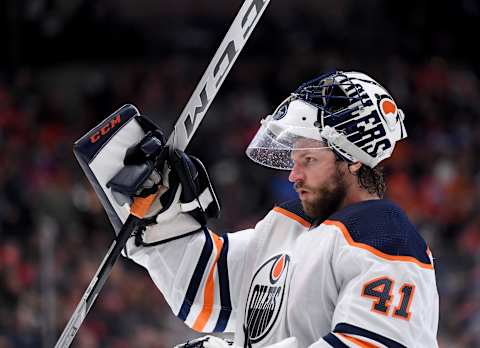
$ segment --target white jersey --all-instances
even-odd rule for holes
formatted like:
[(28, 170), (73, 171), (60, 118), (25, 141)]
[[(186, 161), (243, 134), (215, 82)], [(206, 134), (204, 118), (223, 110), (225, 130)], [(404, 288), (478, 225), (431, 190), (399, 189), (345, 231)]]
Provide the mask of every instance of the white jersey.
[(388, 200), (372, 200), (354, 204), (336, 213), (319, 225), (314, 225), (303, 212), (298, 200), (274, 208), (255, 228), (218, 237), (207, 230), (157, 246), (136, 248), (129, 242), (129, 257), (146, 268), (176, 315), (195, 330), (203, 332), (235, 332), (235, 345), (242, 347), (264, 347), (289, 337), (296, 337), (300, 347), (437, 347), (438, 299), (432, 257), (424, 241), (402, 211)]

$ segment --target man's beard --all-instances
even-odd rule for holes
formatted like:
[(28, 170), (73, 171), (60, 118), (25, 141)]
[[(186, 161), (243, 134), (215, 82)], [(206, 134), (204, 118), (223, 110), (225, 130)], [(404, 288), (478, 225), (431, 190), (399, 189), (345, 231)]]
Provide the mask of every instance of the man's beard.
[(337, 166), (335, 173), (327, 183), (317, 188), (306, 186), (300, 183), (294, 185), (296, 189), (303, 188), (307, 189), (315, 195), (315, 199), (312, 201), (302, 201), (302, 206), (304, 211), (309, 217), (313, 218), (316, 224), (320, 224), (339, 209), (346, 196), (347, 190), (344, 175)]

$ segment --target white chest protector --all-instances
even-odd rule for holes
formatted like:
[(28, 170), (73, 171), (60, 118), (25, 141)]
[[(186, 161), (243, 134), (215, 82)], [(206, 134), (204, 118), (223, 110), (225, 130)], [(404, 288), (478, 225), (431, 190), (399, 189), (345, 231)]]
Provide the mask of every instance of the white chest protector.
[(300, 347), (437, 347), (438, 301), (432, 258), (425, 243), (400, 209), (389, 201), (375, 200), (354, 204), (335, 214), (318, 226), (312, 227), (297, 201), (276, 207), (253, 229), (224, 235), (219, 237), (208, 231), (176, 240), (166, 244), (147, 248), (135, 248), (131, 245), (130, 257), (146, 268), (176, 315), (196, 331), (211, 332), (235, 332), (235, 345), (242, 347), (264, 347), (289, 337), (296, 337)]

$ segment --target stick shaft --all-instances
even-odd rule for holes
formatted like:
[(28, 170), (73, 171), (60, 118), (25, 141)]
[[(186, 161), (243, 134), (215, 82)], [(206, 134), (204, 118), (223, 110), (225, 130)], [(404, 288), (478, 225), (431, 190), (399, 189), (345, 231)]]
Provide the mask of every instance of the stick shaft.
[(224, 38), (183, 110), (176, 123), (173, 132), (168, 140), (168, 144), (183, 151), (185, 150), (225, 79), (267, 6), (271, 0), (245, 0), (237, 15), (231, 25)]

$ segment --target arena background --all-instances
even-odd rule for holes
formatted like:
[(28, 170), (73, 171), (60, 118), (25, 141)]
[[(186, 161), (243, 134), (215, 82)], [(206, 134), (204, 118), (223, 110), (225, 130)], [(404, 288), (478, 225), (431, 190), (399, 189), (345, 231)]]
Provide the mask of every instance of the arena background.
[[(100, 205), (72, 153), (73, 142), (124, 103), (134, 103), (168, 132), (193, 90), (241, 4), (240, 0), (229, 1), (213, 0), (68, 0), (3, 0), (0, 9), (0, 347), (52, 347), (102, 259), (114, 234)], [(409, 135), (385, 166), (388, 177), (388, 197), (400, 204), (419, 228), (434, 254), (441, 302), (439, 337), (440, 347), (480, 347), (480, 121), (479, 50), (475, 48), (479, 29), (480, 5), (474, 0), (447, 1), (305, 0), (288, 1), (273, 0), (223, 86), (188, 150), (205, 161), (217, 186), (223, 209), (221, 219), (210, 225), (218, 233), (234, 231), (254, 225), (273, 205), (293, 196), (285, 174), (255, 166), (243, 153), (261, 118), (268, 113), (301, 82), (333, 68), (362, 70), (382, 82), (405, 111)], [(169, 347), (195, 335), (175, 318), (144, 270), (123, 258), (118, 263), (74, 342), (74, 347)]]

